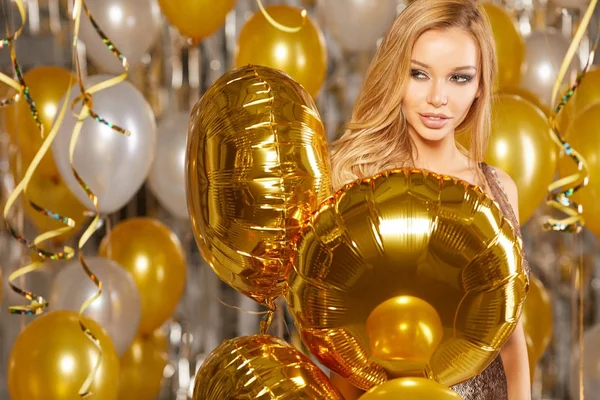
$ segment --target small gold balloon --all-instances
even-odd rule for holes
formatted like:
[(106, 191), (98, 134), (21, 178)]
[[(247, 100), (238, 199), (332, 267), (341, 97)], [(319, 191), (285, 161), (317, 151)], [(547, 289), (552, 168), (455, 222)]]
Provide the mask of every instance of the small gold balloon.
[[(582, 206), (583, 216), (585, 220), (585, 226), (597, 236), (600, 237), (600, 186), (600, 127), (598, 123), (600, 120), (600, 102), (588, 107), (578, 115), (571, 125), (565, 136), (571, 147), (581, 154), (581, 155), (587, 162), (589, 171), (589, 180), (588, 184), (573, 195), (572, 199)], [(562, 155), (559, 164), (559, 176), (565, 177), (577, 172), (577, 167), (574, 161), (566, 155)]]
[[(71, 311), (55, 311), (41, 316), (27, 325), (17, 338), (11, 351), (8, 366), (8, 386), (11, 399), (18, 400), (72, 400), (79, 399), (78, 391), (97, 363), (99, 352), (97, 347), (80, 328), (78, 313)], [(107, 333), (93, 320), (83, 318), (83, 323), (99, 341), (102, 351), (102, 358), (100, 366), (94, 377), (90, 390), (91, 394), (90, 400), (117, 400), (119, 373), (119, 361), (115, 348)]]
[(179, 302), (185, 285), (186, 273), (186, 262), (184, 253), (178, 238), (166, 225), (152, 218), (132, 218), (124, 221), (115, 226), (109, 235), (103, 238), (99, 250), (99, 256), (108, 258), (116, 262), (131, 273), (139, 290), (141, 303), (141, 316), (139, 332), (143, 334), (149, 334), (162, 325), (171, 315)]
[(324, 36), (319, 28), (307, 14), (304, 24), (300, 9), (285, 5), (266, 7), (266, 11), (277, 23), (290, 27), (303, 27), (297, 32), (285, 32), (272, 25), (259, 10), (246, 23), (240, 32), (236, 49), (235, 63), (238, 68), (247, 64), (262, 65), (283, 71), (303, 86), (312, 96), (316, 96), (325, 78), (327, 67), (327, 55)]
[(226, 73), (209, 89), (192, 111), (186, 156), (186, 186), (189, 211), (197, 244), (203, 257), (222, 280), (240, 292), (271, 308), (273, 299), (281, 295), (285, 286), (286, 265), (293, 237), (305, 220), (331, 192), (329, 156), (325, 131), (313, 99), (300, 85), (281, 72), (267, 67), (247, 66)]
[(139, 337), (134, 340), (128, 350), (121, 356), (119, 372), (119, 399), (154, 400), (159, 395), (164, 369), (168, 363), (168, 359), (166, 351), (164, 347), (164, 336), (154, 335), (146, 338)]
[(304, 399), (343, 400), (342, 396), (331, 383), (323, 371), (298, 350), (279, 338), (268, 335), (254, 335), (226, 340), (211, 353), (197, 372), (194, 385), (193, 400), (255, 399), (259, 400), (289, 400)]
[[(447, 386), (464, 381), (482, 372), (496, 357), (518, 322), (528, 283), (527, 274), (523, 264), (521, 241), (510, 223), (503, 216), (498, 204), (477, 187), (456, 179), (415, 169), (399, 169), (384, 172), (349, 184), (324, 201), (295, 239), (295, 252), (286, 295), (290, 311), (306, 345), (322, 364), (344, 377), (357, 387), (367, 390), (392, 378), (406, 376), (428, 376)], [(385, 303), (399, 296), (408, 296), (415, 310), (404, 309), (411, 332), (422, 334), (431, 330), (431, 338), (402, 336), (398, 339), (404, 344), (417, 343), (421, 348), (404, 350), (390, 343), (390, 353), (425, 357), (434, 348), (429, 362), (416, 372), (413, 365), (402, 360), (386, 359), (379, 363), (372, 350), (383, 352), (383, 347), (371, 349), (374, 340), (394, 333), (392, 323), (405, 321), (396, 302)], [(392, 321), (378, 323), (383, 317), (382, 311), (392, 315)], [(424, 323), (424, 327), (416, 326), (417, 318)], [(369, 330), (377, 335), (369, 340)], [(439, 315), (441, 330), (434, 316)], [(441, 342), (436, 346), (437, 338), (441, 333)]]
[(489, 19), (493, 33), (496, 49), (498, 64), (498, 73), (496, 85), (500, 89), (505, 86), (518, 85), (520, 81), (523, 63), (525, 58), (525, 43), (514, 22), (513, 18), (501, 7), (486, 1), (482, 6), (486, 13)]
[[(366, 321), (366, 329), (373, 357), (379, 359), (382, 365), (387, 361), (403, 362), (399, 370), (424, 370), (429, 363), (432, 355), (443, 338), (443, 329), (441, 320), (435, 308), (422, 299), (412, 296), (398, 296), (385, 301), (373, 309)], [(390, 363), (389, 368), (393, 368), (394, 363)]]
[[(40, 119), (44, 127), (45, 136), (43, 138), (33, 118), (27, 102), (25, 98), (21, 98), (17, 103), (10, 106), (4, 111), (5, 127), (11, 137), (11, 141), (16, 144), (22, 155), (23, 173), (40, 148), (44, 139), (50, 131), (62, 104), (60, 101), (66, 93), (71, 78), (76, 82), (71, 71), (60, 67), (50, 66), (40, 66), (27, 71), (23, 76), (39, 114)], [(50, 150), (42, 159), (36, 173), (41, 176), (48, 177), (60, 176)]]
[(565, 136), (571, 123), (574, 122), (578, 115), (588, 107), (600, 102), (600, 68), (596, 67), (588, 71), (577, 87), (572, 97), (558, 114), (558, 120), (560, 131)]
[(399, 378), (384, 383), (375, 387), (365, 394), (360, 397), (359, 400), (396, 400), (400, 399), (405, 400), (459, 400), (463, 399), (458, 394), (447, 387), (429, 379), (421, 378)]
[[(551, 138), (548, 120), (541, 110), (520, 96), (509, 94), (500, 94), (495, 102), (492, 123), (492, 132), (485, 159), (487, 163), (504, 171), (513, 179), (518, 189), (519, 199), (519, 215), (521, 226), (530, 218), (546, 197), (548, 185), (554, 181), (558, 156), (558, 148)], [(458, 142), (468, 148), (469, 136), (465, 134), (456, 136)]]
[(236, 0), (180, 0), (176, 1), (168, 0), (158, 0), (161, 10), (169, 22), (171, 24), (177, 28), (182, 35), (191, 39), (196, 43), (209, 36), (219, 29), (224, 23), (227, 15), (234, 5)]
[(544, 104), (538, 95), (534, 93), (529, 90), (519, 86), (506, 86), (508, 87), (503, 87), (500, 94), (516, 95), (522, 98), (530, 103), (535, 106), (543, 112), (546, 117), (549, 117), (552, 111), (548, 105)]

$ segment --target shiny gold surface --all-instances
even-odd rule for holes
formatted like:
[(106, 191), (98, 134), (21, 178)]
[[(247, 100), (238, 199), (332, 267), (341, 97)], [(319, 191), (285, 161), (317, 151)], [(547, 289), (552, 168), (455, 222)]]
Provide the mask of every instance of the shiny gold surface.
[(207, 92), (192, 112), (186, 157), (187, 170), (186, 185), (189, 212), (192, 222), (197, 243), (204, 258), (223, 281), (262, 304), (270, 305), (272, 299), (282, 294), (285, 283), (285, 265), (292, 239), (302, 223), (331, 192), (329, 156), (324, 128), (315, 104), (309, 94), (286, 75), (267, 67), (247, 66), (224, 74)]
[(183, 292), (186, 278), (186, 261), (181, 244), (175, 234), (165, 225), (158, 221), (151, 218), (130, 218), (115, 226), (111, 233), (102, 240), (99, 250), (99, 256), (108, 258), (115, 261), (124, 268), (131, 273), (139, 290), (141, 303), (141, 316), (139, 332), (143, 334), (150, 334), (169, 318), (175, 309)]
[(320, 29), (308, 15), (303, 26), (302, 22), (301, 10), (287, 5), (266, 6), (267, 13), (278, 23), (290, 27), (302, 26), (300, 31), (292, 33), (279, 30), (270, 23), (259, 10), (245, 23), (240, 32), (236, 49), (235, 63), (238, 68), (248, 64), (260, 65), (277, 69), (286, 73), (303, 86), (312, 96), (316, 96), (326, 76), (327, 64), (327, 56), (325, 39)]
[(508, 220), (504, 219), (497, 204), (478, 188), (454, 179), (412, 169), (401, 169), (386, 172), (348, 185), (323, 204), (306, 225), (296, 240), (297, 253), (288, 279), (289, 289), (286, 294), (290, 310), (306, 344), (324, 365), (349, 379), (355, 385), (366, 390), (391, 378), (404, 375), (424, 376), (425, 370), (413, 371), (414, 364), (387, 360), (384, 366), (377, 362), (370, 347), (366, 326), (368, 317), (379, 304), (398, 296), (412, 296), (427, 302), (438, 313), (443, 329), (443, 336), (428, 365), (429, 374), (441, 383), (448, 386), (465, 380), (481, 372), (495, 357), (516, 326), (527, 289), (528, 279), (522, 264), (521, 244)]
[(256, 400), (314, 400), (344, 400), (329, 381), (325, 373), (298, 350), (279, 338), (268, 335), (255, 335), (246, 337), (239, 337), (225, 341), (210, 354), (197, 373), (194, 387), (193, 400), (218, 400), (233, 399)]
[[(79, 323), (78, 313), (71, 311), (55, 311), (41, 316), (27, 325), (18, 337), (11, 351), (8, 368), (8, 384), (11, 400), (77, 400), (81, 398), (78, 393), (80, 387), (97, 363), (99, 352), (94, 343), (83, 333)], [(119, 375), (119, 362), (115, 348), (106, 332), (92, 320), (84, 318), (84, 324), (99, 341), (102, 349), (102, 361), (90, 388), (91, 396), (87, 399), (96, 400), (116, 400)]]
[(176, 1), (168, 0), (158, 0), (161, 10), (169, 22), (171, 24), (177, 28), (182, 35), (192, 39), (196, 43), (209, 36), (220, 28), (224, 24), (226, 16), (235, 4), (235, 0), (180, 0)]
[(387, 382), (372, 389), (358, 399), (361, 400), (446, 400), (460, 400), (463, 398), (447, 387), (432, 380), (421, 378), (399, 378)]

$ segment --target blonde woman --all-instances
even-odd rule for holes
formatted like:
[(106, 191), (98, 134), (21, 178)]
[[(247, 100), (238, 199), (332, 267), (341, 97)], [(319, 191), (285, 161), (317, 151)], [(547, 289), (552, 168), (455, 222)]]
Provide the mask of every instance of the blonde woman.
[[(339, 140), (332, 144), (333, 185), (336, 190), (348, 182), (373, 175), (387, 169), (410, 166), (456, 177), (481, 187), (500, 204), (502, 211), (513, 223), (519, 233), (516, 185), (507, 174), (482, 162), (490, 132), (491, 108), (493, 95), (492, 86), (497, 70), (494, 42), (490, 27), (484, 12), (473, 0), (414, 0), (398, 17), (380, 45), (366, 75), (363, 87), (354, 108), (352, 118)], [(500, 355), (482, 374), (452, 388), (468, 400), (527, 400), (531, 398), (526, 342), (520, 321), (515, 331), (501, 350)], [(339, 375), (333, 374), (332, 381), (348, 399), (356, 399), (362, 393)], [(455, 142), (455, 136), (468, 131), (471, 137), (469, 151), (465, 151)]]

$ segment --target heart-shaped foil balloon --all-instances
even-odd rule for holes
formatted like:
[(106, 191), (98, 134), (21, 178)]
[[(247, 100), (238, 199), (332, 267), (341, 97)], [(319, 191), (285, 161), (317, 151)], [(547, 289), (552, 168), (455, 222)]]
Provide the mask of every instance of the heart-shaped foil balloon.
[(389, 379), (410, 376), (431, 378), (446, 386), (461, 382), (483, 371), (495, 357), (517, 324), (528, 287), (528, 277), (523, 265), (521, 242), (509, 221), (503, 217), (498, 205), (479, 188), (456, 179), (414, 169), (397, 169), (348, 184), (323, 203), (295, 240), (297, 253), (291, 258), (286, 298), (297, 326), (307, 347), (326, 366), (350, 380), (354, 385), (366, 390)]

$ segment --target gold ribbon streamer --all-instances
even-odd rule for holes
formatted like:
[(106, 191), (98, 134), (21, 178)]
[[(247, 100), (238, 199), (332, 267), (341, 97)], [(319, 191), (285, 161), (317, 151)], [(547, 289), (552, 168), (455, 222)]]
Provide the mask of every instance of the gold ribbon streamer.
[[(72, 229), (75, 224), (72, 219), (63, 217), (32, 202), (27, 197), (27, 188), (32, 176), (46, 153), (58, 131), (58, 127), (63, 116), (66, 111), (67, 102), (65, 101), (62, 106), (58, 121), (53, 127), (49, 135), (43, 142), (39, 150), (28, 167), (23, 178), (17, 185), (7, 200), (3, 212), (7, 228), (12, 236), (43, 259), (68, 259), (73, 257), (74, 253), (73, 249), (69, 247), (64, 247), (62, 252), (55, 253), (38, 247), (42, 242), (57, 236)], [(22, 236), (12, 225), (9, 218), (10, 210), (21, 193), (23, 193), (27, 201), (38, 211), (53, 219), (62, 223), (65, 227), (41, 234), (31, 241)], [(20, 14), (22, 24), (13, 35), (8, 36), (8, 22), (7, 24), (7, 38), (2, 40), (0, 48), (8, 45), (10, 51), (11, 61), (19, 82), (0, 72), (0, 80), (17, 91), (15, 95), (8, 99), (3, 99), (0, 103), (3, 106), (13, 103), (23, 95), (28, 103), (32, 115), (43, 138), (43, 128), (33, 100), (29, 93), (29, 89), (24, 81), (16, 56), (13, 43), (20, 35), (26, 21), (25, 9), (22, 0), (16, 0), (15, 4)], [(11, 289), (31, 302), (29, 305), (9, 307), (9, 311), (14, 314), (20, 314), (37, 315), (43, 313), (48, 303), (43, 297), (18, 287), (12, 283), (18, 278), (38, 269), (43, 265), (43, 261), (30, 264), (18, 269), (8, 276), (8, 282)], [(69, 91), (72, 84), (70, 80)]]
[(300, 26), (294, 27), (289, 27), (278, 22), (272, 17), (269, 14), (264, 7), (261, 0), (257, 0), (257, 4), (261, 12), (266, 19), (272, 26), (281, 31), (291, 33), (295, 33), (300, 31), (306, 23), (307, 13), (306, 9), (302, 9), (301, 14), (302, 18), (302, 22)]
[[(577, 164), (577, 172), (573, 174), (559, 179), (548, 186), (548, 194), (546, 203), (549, 207), (559, 210), (568, 216), (562, 219), (548, 218), (543, 225), (543, 229), (564, 232), (579, 232), (585, 223), (582, 214), (582, 207), (571, 199), (571, 196), (583, 187), (587, 185), (589, 177), (589, 169), (586, 161), (577, 151), (572, 148), (559, 131), (556, 119), (557, 115), (573, 95), (577, 87), (589, 69), (594, 57), (595, 50), (598, 44), (597, 40), (590, 54), (587, 65), (579, 74), (571, 89), (564, 94), (561, 101), (550, 116), (549, 120), (552, 131), (552, 140), (565, 151), (565, 153)], [(598, 0), (591, 0), (560, 67), (558, 75), (553, 87), (551, 104), (555, 104), (561, 83), (563, 80), (580, 43), (588, 27)]]
[[(102, 350), (99, 341), (83, 323), (81, 317), (86, 309), (102, 294), (102, 283), (89, 268), (84, 259), (82, 250), (84, 246), (98, 228), (100, 217), (98, 199), (76, 170), (74, 166), (74, 154), (78, 138), (85, 120), (90, 116), (98, 122), (103, 124), (115, 131), (125, 135), (129, 135), (128, 131), (109, 122), (93, 111), (93, 94), (124, 81), (127, 77), (129, 66), (127, 59), (114, 45), (107, 37), (96, 23), (83, 0), (74, 0), (73, 13), (74, 26), (73, 43), (73, 56), (79, 81), (80, 95), (74, 99), (71, 106), (73, 111), (79, 102), (83, 103), (80, 114), (74, 113), (77, 119), (69, 145), (69, 159), (72, 172), (78, 183), (84, 190), (94, 206), (94, 218), (82, 235), (78, 242), (79, 260), (85, 273), (98, 289), (97, 293), (83, 303), (79, 312), (79, 325), (90, 341), (95, 344), (99, 351), (99, 357), (94, 367), (80, 388), (78, 393), (82, 398), (91, 395), (90, 388), (97, 372), (102, 362)], [(121, 75), (96, 84), (88, 89), (84, 88), (77, 48), (81, 11), (85, 12), (96, 32), (100, 36), (107, 47), (122, 63), (124, 71)]]

